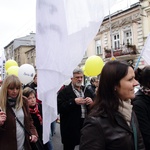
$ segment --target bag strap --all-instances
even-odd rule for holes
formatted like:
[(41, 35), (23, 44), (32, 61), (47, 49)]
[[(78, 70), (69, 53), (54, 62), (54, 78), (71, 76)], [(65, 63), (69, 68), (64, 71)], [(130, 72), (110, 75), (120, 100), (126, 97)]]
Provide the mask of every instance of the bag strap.
[(133, 116), (131, 120), (132, 127), (133, 131), (134, 139), (135, 150), (138, 150), (137, 145), (137, 130), (135, 125), (134, 116)]
[[(17, 117), (12, 108), (8, 103), (8, 105), (12, 113), (16, 120), (24, 130), (30, 137), (31, 135), (31, 134), (25, 127)], [(35, 145), (37, 149), (38, 150), (43, 150), (44, 148), (42, 143), (40, 139), (38, 137), (38, 140), (35, 144)]]
[(31, 135), (31, 134), (25, 127), (17, 117), (12, 108), (9, 104), (8, 104), (12, 113), (16, 120), (24, 130), (30, 137)]

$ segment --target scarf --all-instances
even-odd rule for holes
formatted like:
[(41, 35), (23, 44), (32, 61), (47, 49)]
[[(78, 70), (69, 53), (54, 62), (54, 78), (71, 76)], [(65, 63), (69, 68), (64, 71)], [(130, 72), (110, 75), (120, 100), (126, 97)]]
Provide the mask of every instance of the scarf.
[(16, 101), (17, 99), (9, 97), (8, 98), (7, 100), (10, 106), (15, 108), (16, 104)]
[(132, 109), (131, 100), (127, 100), (129, 101), (125, 101), (121, 102), (123, 103), (123, 106), (120, 105), (118, 110), (124, 117), (128, 125), (130, 126), (131, 118)]
[(144, 94), (150, 96), (150, 89), (146, 87), (142, 86), (141, 85), (140, 89)]
[(35, 107), (29, 107), (29, 110), (31, 114), (35, 114), (38, 118), (40, 122), (41, 126), (42, 124), (42, 117), (38, 108), (38, 104), (36, 104)]

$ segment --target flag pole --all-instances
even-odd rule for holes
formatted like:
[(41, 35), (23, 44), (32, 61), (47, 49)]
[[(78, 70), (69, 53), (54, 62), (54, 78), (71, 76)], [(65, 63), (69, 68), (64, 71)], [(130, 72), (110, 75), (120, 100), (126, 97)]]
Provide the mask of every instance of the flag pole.
[(141, 57), (141, 54), (138, 58), (137, 62), (134, 68), (135, 71), (138, 67)]
[(135, 66), (134, 70), (136, 70), (140, 62), (140, 60), (144, 52), (145, 48), (147, 49), (148, 44), (147, 46), (148, 42), (149, 44), (150, 36), (150, 32), (143, 47), (139, 57)]
[(111, 20), (110, 8), (110, 4), (109, 7), (109, 18), (110, 30), (110, 35), (111, 47), (111, 57), (113, 57), (113, 53), (112, 44), (112, 33)]
[[(112, 44), (113, 46), (112, 41), (112, 32), (111, 19), (110, 7), (110, 3), (109, 4), (109, 18), (110, 30), (110, 34), (111, 48), (111, 56), (110, 60), (116, 60), (116, 59), (113, 54), (113, 49)], [(108, 1), (110, 2), (110, 0)]]

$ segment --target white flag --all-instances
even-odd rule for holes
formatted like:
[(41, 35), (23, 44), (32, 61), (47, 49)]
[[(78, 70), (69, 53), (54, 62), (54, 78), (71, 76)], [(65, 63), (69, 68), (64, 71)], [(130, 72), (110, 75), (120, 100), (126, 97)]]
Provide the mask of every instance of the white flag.
[(147, 38), (141, 53), (142, 58), (145, 60), (148, 65), (150, 65), (150, 32)]
[[(109, 9), (109, 0), (37, 0), (37, 4), (36, 13), (37, 17), (36, 28), (36, 63), (38, 79), (38, 86), (37, 88), (38, 92), (38, 96), (42, 101), (43, 107), (43, 140), (45, 144), (49, 139), (50, 127), (50, 123), (56, 119), (57, 115), (57, 92), (60, 87), (64, 81), (71, 77), (73, 69), (80, 63), (87, 49), (88, 45), (93, 39), (97, 33), (106, 12), (108, 15)], [(116, 0), (111, 0), (112, 4)]]

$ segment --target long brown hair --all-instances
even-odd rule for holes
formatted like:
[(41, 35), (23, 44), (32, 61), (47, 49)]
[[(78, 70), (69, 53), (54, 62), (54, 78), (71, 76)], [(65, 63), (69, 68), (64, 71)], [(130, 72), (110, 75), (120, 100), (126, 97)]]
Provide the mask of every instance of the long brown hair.
[(128, 64), (123, 62), (117, 61), (110, 61), (106, 63), (102, 70), (101, 75), (100, 81), (99, 83), (99, 87), (98, 87), (96, 99), (92, 108), (90, 115), (94, 116), (98, 116), (103, 113), (105, 112), (108, 116), (108, 117), (113, 118), (113, 113), (117, 111), (118, 111), (119, 103), (120, 105), (120, 100), (115, 90), (115, 87), (119, 85), (120, 85), (120, 80), (127, 75), (129, 66)]

